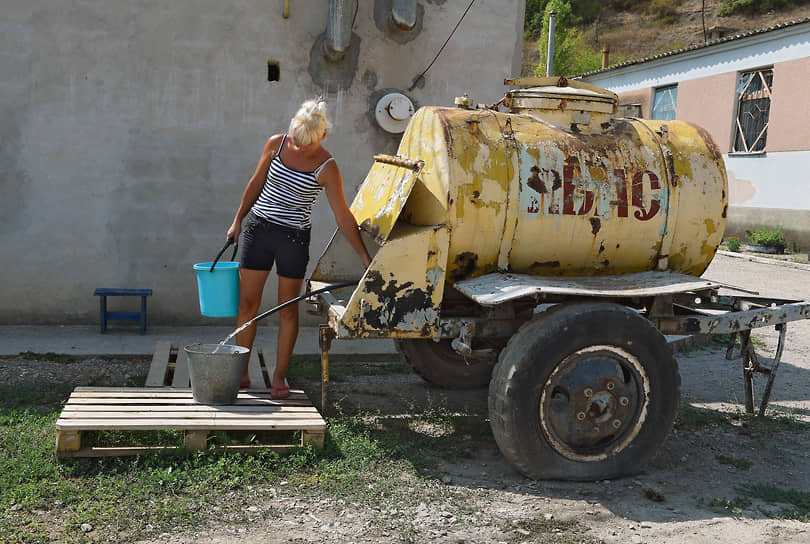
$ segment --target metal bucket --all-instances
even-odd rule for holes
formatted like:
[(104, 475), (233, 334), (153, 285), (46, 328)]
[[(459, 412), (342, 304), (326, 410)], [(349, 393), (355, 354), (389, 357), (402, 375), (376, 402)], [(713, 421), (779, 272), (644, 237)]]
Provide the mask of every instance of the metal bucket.
[[(235, 403), (242, 375), (249, 356), (249, 349), (241, 346), (212, 344), (203, 344), (195, 343), (184, 347), (188, 360), (189, 373), (193, 397), (196, 402), (211, 405), (226, 405)], [(217, 354), (213, 352), (218, 348)]]

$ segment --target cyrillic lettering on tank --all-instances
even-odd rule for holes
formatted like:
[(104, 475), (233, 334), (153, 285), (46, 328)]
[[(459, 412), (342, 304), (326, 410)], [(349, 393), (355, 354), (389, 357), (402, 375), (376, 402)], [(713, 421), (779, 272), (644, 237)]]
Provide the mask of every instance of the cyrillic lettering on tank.
[(649, 210), (646, 210), (644, 206), (644, 180), (645, 174), (649, 180), (650, 190), (655, 191), (660, 189), (659, 180), (655, 173), (647, 171), (637, 173), (633, 176), (632, 187), (632, 205), (639, 209), (634, 212), (634, 217), (642, 221), (647, 221), (654, 217), (660, 209), (660, 200), (656, 198), (651, 199)]

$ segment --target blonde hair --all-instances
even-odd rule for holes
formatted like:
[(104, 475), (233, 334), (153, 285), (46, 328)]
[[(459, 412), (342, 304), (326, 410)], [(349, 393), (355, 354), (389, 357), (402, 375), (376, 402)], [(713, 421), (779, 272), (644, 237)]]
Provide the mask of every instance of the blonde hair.
[(328, 122), (326, 114), (326, 103), (319, 99), (315, 99), (305, 101), (291, 120), (288, 132), (293, 138), (298, 145), (308, 145), (320, 140), (328, 126)]

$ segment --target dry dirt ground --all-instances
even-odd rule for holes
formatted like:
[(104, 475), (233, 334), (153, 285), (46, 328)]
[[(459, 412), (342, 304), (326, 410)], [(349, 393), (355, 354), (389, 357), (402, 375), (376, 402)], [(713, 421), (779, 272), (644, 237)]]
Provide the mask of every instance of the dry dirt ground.
[[(590, 483), (531, 481), (521, 476), (502, 458), (491, 435), (485, 434), (469, 457), (441, 464), (440, 492), (414, 504), (379, 504), (371, 508), (327, 496), (303, 498), (286, 485), (278, 485), (269, 501), (250, 506), (247, 525), (214, 522), (193, 532), (166, 534), (143, 543), (230, 543), (389, 542), (518, 543), (524, 542), (565, 543), (810, 543), (810, 524), (777, 518), (783, 505), (768, 504), (757, 499), (726, 511), (718, 502), (738, 496), (741, 484), (764, 483), (785, 489), (810, 492), (810, 435), (790, 428), (764, 433), (742, 422), (732, 425), (677, 426), (648, 466), (634, 477)], [(436, 405), (486, 421), (486, 391), (449, 392), (432, 389), (414, 375), (396, 375), (364, 376), (349, 382), (333, 382), (332, 398), (383, 414), (404, 414), (416, 406)], [(739, 412), (743, 395), (739, 361), (725, 361), (723, 349), (716, 346), (678, 353), (684, 402), (715, 411)], [(810, 271), (717, 256), (705, 275), (712, 279), (758, 291), (766, 295), (810, 300)], [(779, 410), (792, 409), (792, 419), (810, 420), (810, 320), (792, 324), (770, 405)], [(145, 372), (123, 360), (118, 368), (106, 362), (110, 381)], [(776, 338), (772, 330), (758, 329), (757, 350), (762, 354), (772, 354)], [(81, 372), (94, 372), (100, 367), (89, 360), (82, 365), (54, 365), (62, 371), (68, 366), (78, 375), (70, 377), (81, 383)], [(47, 363), (30, 363), (29, 372), (39, 375), (55, 372)], [(317, 395), (317, 383), (302, 384)], [(275, 512), (271, 519), (261, 519), (264, 511)], [(762, 391), (763, 379), (757, 380), (758, 391)], [(466, 505), (460, 514), (458, 504)]]
[[(446, 500), (396, 511), (381, 503), (377, 509), (359, 509), (332, 501), (299, 501), (292, 492), (281, 489), (276, 506), (283, 510), (283, 522), (244, 528), (218, 527), (197, 535), (174, 535), (154, 542), (256, 543), (261, 542), (411, 542), (493, 543), (502, 542), (707, 543), (810, 543), (810, 523), (772, 518), (782, 507), (755, 500), (735, 512), (711, 506), (712, 502), (736, 497), (738, 485), (763, 482), (785, 489), (810, 490), (810, 435), (792, 432), (760, 434), (743, 425), (675, 429), (649, 465), (636, 477), (592, 483), (530, 481), (521, 476), (503, 459), (491, 437), (472, 457), (443, 465)], [(395, 414), (423, 402), (446, 403), (452, 409), (486, 418), (486, 391), (455, 393), (429, 389), (417, 376), (376, 376), (334, 387), (334, 398), (343, 397), (360, 406)], [(743, 396), (740, 362), (724, 360), (725, 349), (713, 347), (678, 354), (682, 383), (682, 399), (694, 406), (739, 412)], [(718, 255), (704, 276), (772, 296), (810, 300), (810, 271), (750, 262)], [(788, 340), (770, 404), (776, 409), (792, 408), (795, 418), (810, 420), (810, 320), (790, 325)], [(772, 355), (777, 340), (774, 330), (760, 328), (756, 334), (759, 353)], [(467, 517), (450, 516), (451, 505), (464, 500), (473, 506)], [(729, 464), (729, 459), (751, 462), (750, 468)], [(543, 525), (549, 530), (530, 533), (531, 523)], [(760, 377), (756, 383), (760, 393), (764, 382)], [(403, 532), (403, 522), (412, 529)]]

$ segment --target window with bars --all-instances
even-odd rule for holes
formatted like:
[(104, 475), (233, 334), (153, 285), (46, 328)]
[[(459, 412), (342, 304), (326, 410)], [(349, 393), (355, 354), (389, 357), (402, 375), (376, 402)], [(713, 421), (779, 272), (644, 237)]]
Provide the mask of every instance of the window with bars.
[(677, 99), (677, 91), (678, 89), (677, 84), (664, 87), (656, 88), (654, 93), (652, 110), (651, 115), (651, 119), (662, 120), (674, 120), (675, 118)]
[(737, 110), (734, 141), (733, 143), (732, 152), (745, 153), (757, 153), (765, 150), (772, 91), (773, 70), (771, 68), (740, 73), (737, 88)]

